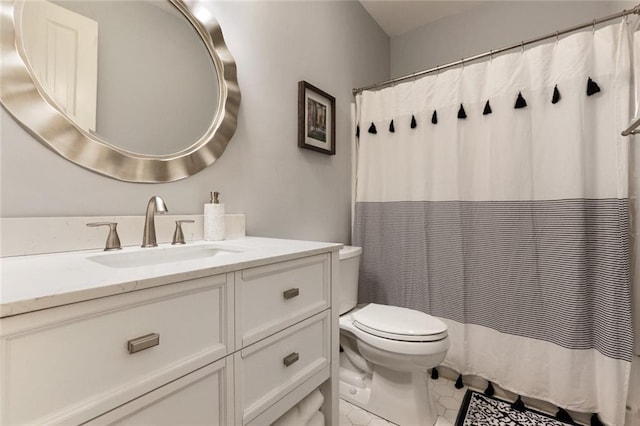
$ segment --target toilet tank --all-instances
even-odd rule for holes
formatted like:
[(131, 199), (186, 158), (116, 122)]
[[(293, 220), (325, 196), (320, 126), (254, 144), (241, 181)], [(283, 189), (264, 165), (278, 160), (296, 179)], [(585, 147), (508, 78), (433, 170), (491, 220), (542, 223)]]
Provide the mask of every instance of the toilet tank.
[(357, 305), (359, 267), (362, 250), (362, 247), (344, 246), (339, 252), (339, 256), (340, 282), (338, 283), (340, 291), (339, 315), (347, 312)]

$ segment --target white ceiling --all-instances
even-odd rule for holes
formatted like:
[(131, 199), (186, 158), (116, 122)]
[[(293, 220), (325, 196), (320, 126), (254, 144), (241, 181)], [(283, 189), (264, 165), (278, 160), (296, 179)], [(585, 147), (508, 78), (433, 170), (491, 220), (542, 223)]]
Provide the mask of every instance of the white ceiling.
[(380, 26), (391, 38), (400, 35), (429, 23), (448, 16), (465, 12), (482, 5), (488, 2), (479, 0), (471, 1), (463, 1), (451, 0), (436, 1), (424, 0), (420, 1), (392, 0), (360, 0), (361, 3), (368, 12)]

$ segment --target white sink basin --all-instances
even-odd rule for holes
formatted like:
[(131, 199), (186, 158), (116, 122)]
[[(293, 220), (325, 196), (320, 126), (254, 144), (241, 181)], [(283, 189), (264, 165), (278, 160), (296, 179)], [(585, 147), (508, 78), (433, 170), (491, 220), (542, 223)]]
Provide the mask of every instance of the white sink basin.
[(127, 252), (105, 253), (88, 257), (88, 260), (113, 268), (124, 268), (139, 267), (171, 263), (238, 254), (244, 252), (242, 248), (211, 245), (205, 245), (191, 246), (188, 245), (184, 246), (178, 246), (138, 249), (137, 251)]

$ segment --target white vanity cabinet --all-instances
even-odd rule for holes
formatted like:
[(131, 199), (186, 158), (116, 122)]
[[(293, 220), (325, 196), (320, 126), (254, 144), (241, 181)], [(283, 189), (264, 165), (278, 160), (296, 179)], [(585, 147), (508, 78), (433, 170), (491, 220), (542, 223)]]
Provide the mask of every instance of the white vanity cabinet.
[[(337, 245), (327, 245), (323, 249), (239, 264), (237, 268), (207, 269), (215, 274), (181, 281), (147, 285), (135, 283), (119, 294), (78, 300), (68, 304), (6, 316), (0, 320), (0, 425), (40, 424), (153, 425), (197, 424), (208, 425), (269, 425), (314, 389), (320, 386), (326, 399), (323, 408), (328, 426), (337, 420), (337, 313), (332, 311), (332, 283), (336, 281)], [(170, 278), (194, 276), (186, 272)]]

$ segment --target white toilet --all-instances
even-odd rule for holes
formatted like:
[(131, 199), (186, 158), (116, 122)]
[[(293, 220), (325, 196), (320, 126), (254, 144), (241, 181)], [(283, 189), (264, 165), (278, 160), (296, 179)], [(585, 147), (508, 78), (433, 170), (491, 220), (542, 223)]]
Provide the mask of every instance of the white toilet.
[(415, 310), (391, 306), (371, 304), (356, 308), (357, 298), (359, 264), (362, 251), (361, 247), (344, 247), (340, 252), (340, 343), (342, 350), (340, 356), (340, 397), (378, 416), (402, 426), (433, 426), (438, 416), (434, 409), (430, 391), (430, 380), (427, 375), (427, 369), (438, 366), (444, 359), (449, 346), (446, 324), (437, 318)]

